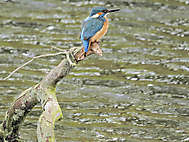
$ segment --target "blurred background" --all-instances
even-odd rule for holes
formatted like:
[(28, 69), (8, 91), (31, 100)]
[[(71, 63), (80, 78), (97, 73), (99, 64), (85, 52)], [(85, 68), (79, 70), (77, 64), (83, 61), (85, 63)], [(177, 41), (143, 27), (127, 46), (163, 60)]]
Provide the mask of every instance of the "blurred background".
[[(101, 57), (95, 55), (91, 56), (76, 66), (67, 77), (62, 80), (57, 87), (57, 96), (64, 115), (64, 119), (56, 123), (55, 133), (57, 142), (104, 141), (112, 142), (116, 141), (123, 142), (185, 142), (189, 141), (189, 41), (189, 0), (183, 0), (90, 0), (86, 1), (70, 0), (0, 0), (0, 123), (4, 119), (5, 113), (15, 98), (24, 90), (37, 83), (53, 68), (61, 61), (62, 56), (43, 58), (36, 60), (27, 66), (21, 69), (6, 81), (3, 80), (10, 72), (30, 59), (30, 58), (38, 55), (58, 52), (51, 48), (53, 47), (65, 49), (82, 45), (79, 37), (82, 20), (88, 16), (92, 7), (97, 6), (103, 6), (109, 8), (121, 8), (120, 12), (108, 15), (110, 23), (109, 31), (102, 40), (101, 45), (103, 52), (103, 56)], [(26, 142), (36, 142), (36, 125), (41, 112), (41, 107), (37, 105), (27, 117), (21, 128), (21, 138)]]

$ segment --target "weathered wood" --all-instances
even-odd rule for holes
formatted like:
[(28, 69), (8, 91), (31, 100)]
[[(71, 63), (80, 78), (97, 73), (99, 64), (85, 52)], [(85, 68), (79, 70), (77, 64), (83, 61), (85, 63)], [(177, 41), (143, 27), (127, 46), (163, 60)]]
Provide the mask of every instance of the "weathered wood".
[(15, 142), (18, 140), (19, 130), (20, 126), (24, 119), (34, 106), (39, 102), (37, 98), (37, 94), (40, 94), (40, 90), (38, 90), (38, 86), (40, 85), (36, 85), (36, 86), (30, 88), (24, 91), (14, 102), (12, 106), (10, 106), (10, 107), (6, 114), (5, 119), (2, 124), (1, 127), (1, 132), (2, 130), (4, 134), (3, 135), (4, 139), (9, 142)]
[[(38, 122), (37, 131), (38, 141), (41, 142), (53, 142), (55, 141), (54, 130), (55, 121), (56, 121), (61, 118), (62, 118), (62, 114), (61, 109), (57, 101), (56, 94), (56, 86), (59, 81), (66, 76), (73, 67), (70, 63), (67, 58), (64, 58), (60, 63), (60, 64), (53, 69), (45, 76), (41, 82), (34, 86), (24, 91), (23, 92), (13, 103), (13, 104), (8, 110), (6, 114), (5, 119), (1, 125), (0, 134), (0, 141), (16, 142), (19, 141), (19, 130), (20, 126), (24, 120), (27, 115), (35, 105), (40, 103), (42, 105), (43, 111), (40, 117)], [(92, 54), (102, 55), (102, 51), (99, 47), (99, 43), (95, 42), (94, 42), (89, 50), (85, 56), (84, 51), (84, 49), (80, 47), (75, 48), (71, 48), (68, 52), (72, 61), (78, 63), (78, 62), (83, 60), (88, 56)]]

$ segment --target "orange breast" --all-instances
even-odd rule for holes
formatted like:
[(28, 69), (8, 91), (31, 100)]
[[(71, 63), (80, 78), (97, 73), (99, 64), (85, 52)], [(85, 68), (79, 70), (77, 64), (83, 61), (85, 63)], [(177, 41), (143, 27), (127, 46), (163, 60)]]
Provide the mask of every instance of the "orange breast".
[(90, 40), (91, 42), (98, 41), (99, 41), (100, 38), (105, 35), (108, 29), (108, 24), (109, 26), (108, 20), (105, 16), (106, 21), (105, 19), (104, 25), (101, 30), (96, 33), (95, 36), (93, 36)]

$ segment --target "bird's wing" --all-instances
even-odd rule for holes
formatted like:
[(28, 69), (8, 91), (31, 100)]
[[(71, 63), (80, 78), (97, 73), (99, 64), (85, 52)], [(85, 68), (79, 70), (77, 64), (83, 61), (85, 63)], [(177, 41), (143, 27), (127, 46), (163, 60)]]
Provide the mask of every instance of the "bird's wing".
[(93, 36), (100, 30), (102, 29), (104, 22), (105, 21), (96, 18), (92, 18), (90, 19), (89, 19), (85, 21), (84, 22), (82, 27), (81, 38), (83, 40), (87, 40), (91, 38)]

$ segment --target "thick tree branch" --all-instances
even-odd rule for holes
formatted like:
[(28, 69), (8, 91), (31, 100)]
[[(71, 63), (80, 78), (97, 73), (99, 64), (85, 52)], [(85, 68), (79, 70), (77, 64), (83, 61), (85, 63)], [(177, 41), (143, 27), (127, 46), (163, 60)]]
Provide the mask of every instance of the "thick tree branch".
[[(68, 60), (68, 58), (64, 58), (60, 63), (60, 64), (53, 69), (45, 76), (41, 82), (34, 86), (24, 91), (23, 92), (13, 103), (13, 104), (9, 109), (6, 114), (5, 120), (3, 122), (0, 131), (0, 141), (5, 141), (14, 142), (18, 141), (18, 139), (19, 129), (21, 124), (24, 120), (27, 115), (35, 105), (39, 103), (42, 105), (43, 111), (38, 122), (37, 135), (38, 133), (38, 141), (41, 142), (47, 141), (45, 142), (55, 141), (54, 132), (54, 122), (62, 117), (62, 113), (59, 105), (56, 98), (56, 86), (59, 81), (66, 76), (73, 67)], [(82, 47), (72, 48), (65, 54), (68, 55), (72, 62), (74, 62), (78, 63), (78, 62), (83, 60), (88, 56), (92, 54), (102, 55), (102, 51), (99, 47), (99, 43), (96, 42), (92, 43), (91, 47), (85, 57), (84, 50)]]

